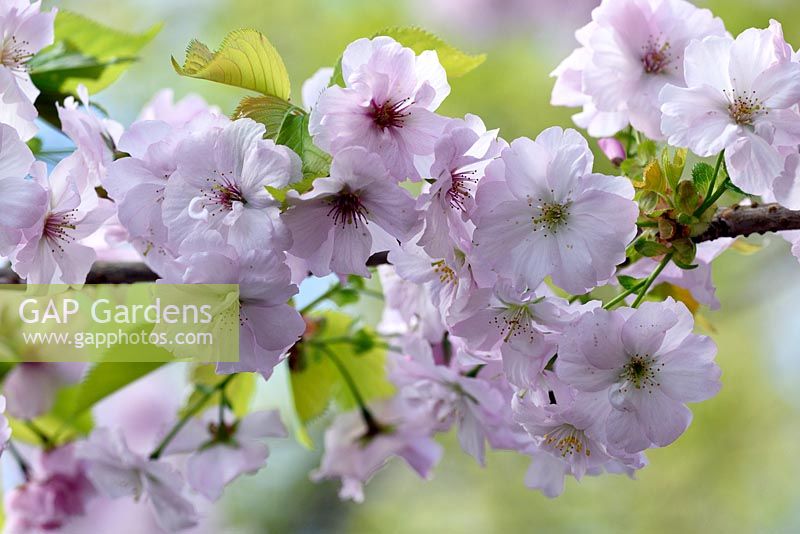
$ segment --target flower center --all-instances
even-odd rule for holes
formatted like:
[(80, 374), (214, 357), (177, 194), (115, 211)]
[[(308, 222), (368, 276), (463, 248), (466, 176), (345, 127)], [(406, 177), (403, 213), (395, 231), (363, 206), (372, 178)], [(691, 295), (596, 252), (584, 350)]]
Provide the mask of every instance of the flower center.
[(767, 114), (768, 110), (763, 105), (762, 101), (756, 96), (755, 91), (751, 91), (749, 95), (746, 93), (742, 95), (736, 94), (735, 89), (731, 94), (724, 90), (723, 92), (729, 101), (727, 108), (730, 116), (734, 122), (740, 125), (748, 125), (752, 126), (755, 118), (762, 113)]
[(329, 199), (328, 202), (331, 206), (327, 216), (333, 216), (334, 225), (341, 224), (342, 228), (349, 224), (354, 224), (357, 229), (359, 222), (367, 225), (367, 218), (368, 210), (361, 202), (357, 194), (349, 191), (344, 191)]
[(643, 53), (640, 59), (645, 73), (652, 74), (660, 74), (668, 67), (672, 60), (670, 52), (670, 45), (666, 40), (663, 44), (658, 40), (650, 37), (647, 42), (642, 48)]
[[(650, 355), (641, 356), (637, 354), (631, 357), (629, 361), (623, 367), (620, 378), (631, 383), (637, 389), (645, 388), (652, 391), (652, 388), (660, 386), (660, 382), (657, 381), (657, 373), (664, 364), (656, 364)], [(622, 388), (621, 391), (625, 392), (626, 388)]]
[(527, 337), (530, 342), (534, 342), (536, 336), (531, 324), (533, 317), (532, 313), (529, 307), (524, 305), (509, 305), (509, 307), (502, 312), (493, 316), (490, 321), (490, 325), (500, 329), (504, 342), (509, 342), (512, 338)]
[(542, 446), (550, 450), (563, 458), (577, 454), (584, 454), (588, 457), (592, 454), (588, 445), (586, 437), (584, 432), (569, 424), (563, 424), (543, 436), (543, 441)]
[(75, 230), (76, 226), (74, 220), (76, 211), (75, 209), (64, 212), (51, 212), (46, 216), (43, 228), (42, 236), (47, 241), (51, 248), (51, 252), (56, 253), (56, 251), (63, 254), (64, 250), (63, 244), (67, 244), (76, 240), (69, 234), (69, 230)]
[(26, 62), (34, 56), (27, 48), (30, 43), (26, 40), (22, 41), (18, 41), (14, 35), (4, 41), (2, 49), (0, 51), (0, 64), (16, 72), (25, 72), (27, 68)]
[(239, 185), (236, 181), (232, 180), (224, 173), (219, 173), (219, 178), (215, 180), (208, 177), (209, 186), (201, 190), (201, 195), (203, 199), (203, 206), (213, 208), (208, 211), (211, 216), (215, 216), (217, 212), (229, 212), (233, 210), (234, 203), (246, 204), (247, 202)]
[(457, 277), (453, 269), (447, 265), (443, 259), (431, 263), (433, 270), (439, 277), (439, 279), (442, 284), (453, 283), (457, 283)]
[(452, 186), (446, 191), (447, 200), (452, 208), (465, 212), (466, 210), (465, 201), (471, 197), (471, 192), (470, 187), (477, 183), (477, 179), (473, 177), (476, 171), (453, 172), (452, 176)]
[(410, 113), (403, 111), (412, 103), (408, 97), (404, 99), (394, 103), (387, 101), (380, 105), (372, 100), (370, 113), (375, 124), (382, 129), (391, 127), (402, 128), (404, 119)]
[(559, 229), (567, 223), (569, 216), (570, 201), (563, 203), (544, 203), (539, 206), (540, 211), (538, 216), (532, 216), (532, 222), (534, 227), (534, 231), (545, 230), (545, 238), (548, 232), (555, 234)]

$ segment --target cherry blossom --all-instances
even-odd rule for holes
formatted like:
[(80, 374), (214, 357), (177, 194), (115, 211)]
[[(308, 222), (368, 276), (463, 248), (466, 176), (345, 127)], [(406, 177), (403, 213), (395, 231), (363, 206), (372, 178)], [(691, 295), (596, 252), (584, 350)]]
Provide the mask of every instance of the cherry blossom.
[(748, 193), (759, 195), (769, 192), (774, 181), (784, 169), (784, 160), (776, 147), (800, 144), (800, 115), (794, 107), (800, 100), (800, 63), (791, 61), (775, 43), (780, 25), (773, 23), (773, 28), (762, 30), (751, 28), (741, 33), (735, 40), (729, 37), (709, 37), (688, 46), (685, 53), (685, 70), (686, 88), (666, 84), (659, 97), (663, 114), (662, 129), (670, 144), (687, 147), (700, 156), (712, 156), (725, 149), (726, 166), (732, 182)]
[(32, 83), (28, 70), (28, 63), (38, 51), (53, 43), (54, 35), (53, 25), (57, 10), (53, 9), (49, 12), (42, 12), (40, 0), (32, 3), (28, 0), (8, 0), (0, 4), (0, 96), (0, 122), (14, 127), (24, 141), (31, 139), (36, 133), (38, 129), (34, 123), (38, 113), (33, 104), (40, 92)]
[(146, 497), (159, 525), (168, 532), (189, 528), (197, 523), (195, 508), (184, 494), (184, 483), (178, 472), (168, 464), (158, 460), (150, 460), (131, 451), (122, 435), (103, 428), (94, 430), (88, 439), (77, 444), (75, 456), (87, 462), (86, 474), (99, 493), (114, 499), (128, 496), (137, 498)]
[(12, 432), (7, 419), (4, 414), (6, 410), (6, 398), (2, 395), (0, 395), (0, 455), (4, 451), (9, 440), (12, 434)]
[(556, 105), (584, 105), (584, 112), (574, 117), (577, 124), (588, 129), (592, 136), (611, 136), (628, 122), (652, 139), (661, 139), (660, 114), (657, 101), (659, 92), (666, 83), (683, 86), (683, 60), (685, 48), (692, 40), (725, 35), (724, 24), (707, 9), (699, 9), (684, 0), (605, 0), (592, 13), (592, 21), (576, 32), (576, 37), (583, 47), (571, 55), (552, 73), (559, 78), (554, 88), (552, 103)]
[(393, 456), (401, 457), (420, 477), (427, 478), (442, 455), (442, 448), (430, 436), (432, 422), (427, 414), (412, 409), (401, 399), (396, 397), (389, 400), (371, 404), (369, 408), (376, 420), (371, 422), (372, 427), (365, 422), (363, 414), (358, 411), (346, 412), (338, 415), (326, 432), (324, 440), (325, 449), (320, 467), (312, 472), (312, 480), (339, 478), (342, 484), (339, 494), (340, 498), (360, 502), (364, 501), (363, 486)]
[(193, 419), (178, 435), (169, 447), (165, 450), (166, 455), (184, 452), (191, 453), (186, 463), (186, 475), (189, 486), (208, 499), (216, 501), (222, 496), (224, 488), (242, 474), (254, 474), (266, 465), (269, 450), (263, 440), (267, 437), (287, 437), (287, 432), (277, 411), (255, 411), (238, 420), (232, 421), (228, 420), (220, 421), (217, 417), (217, 410), (212, 410), (202, 419)]
[(290, 191), (287, 197), (290, 207), (282, 216), (293, 237), (295, 243), (290, 250), (292, 254), (306, 260), (311, 271), (318, 277), (331, 273), (370, 276), (365, 263), (372, 252), (387, 250), (395, 245), (398, 239), (404, 241), (412, 235), (417, 222), (413, 199), (406, 191), (393, 182), (378, 156), (358, 147), (338, 152), (331, 166), (330, 177), (316, 179), (312, 190), (301, 195)]
[(333, 86), (324, 91), (312, 110), (309, 129), (319, 147), (335, 155), (345, 148), (359, 146), (379, 155), (392, 176), (399, 181), (407, 179), (418, 180), (420, 176), (414, 166), (414, 156), (423, 156), (433, 153), (435, 143), (446, 125), (446, 119), (433, 113), (450, 92), (445, 73), (434, 50), (425, 51), (418, 55), (389, 37), (381, 36), (371, 40), (359, 39), (349, 45), (342, 56), (341, 67), (345, 87)]
[(38, 452), (29, 474), (31, 478), (8, 493), (5, 498), (5, 507), (9, 511), (5, 532), (13, 534), (22, 534), (32, 532), (42, 532), (58, 530), (68, 525), (72, 519), (85, 514), (88, 502), (96, 495), (95, 488), (86, 475), (87, 462), (75, 456), (76, 445), (71, 443), (51, 450)]
[(173, 267), (173, 271), (166, 274), (163, 280), (168, 283), (201, 284), (238, 284), (240, 305), (239, 360), (234, 362), (217, 363), (217, 370), (222, 373), (245, 372), (260, 372), (265, 379), (270, 376), (275, 365), (286, 356), (286, 351), (298, 340), (305, 330), (305, 323), (296, 309), (286, 303), (297, 291), (297, 287), (290, 282), (291, 272), (284, 262), (284, 253), (264, 250), (252, 250), (239, 254), (233, 246), (227, 245), (219, 234), (212, 230), (184, 241), (179, 251), (180, 255)]
[(418, 210), (424, 215), (425, 227), (419, 241), (428, 254), (435, 257), (444, 257), (452, 252), (453, 247), (464, 248), (471, 239), (474, 226), (469, 218), (474, 208), (474, 195), (485, 168), (508, 145), (502, 140), (497, 138), (497, 130), (487, 131), (482, 120), (475, 115), (467, 115), (464, 120), (453, 119), (435, 145), (433, 163), (420, 173), (434, 181), (419, 196), (417, 202)]
[(646, 302), (639, 309), (623, 308), (612, 311), (597, 309), (585, 314), (566, 331), (560, 343), (556, 371), (560, 379), (583, 392), (605, 392), (612, 409), (605, 420), (608, 443), (631, 454), (652, 446), (669, 445), (685, 431), (691, 421), (691, 413), (684, 403), (706, 400), (718, 393), (720, 370), (713, 360), (717, 348), (709, 338), (692, 334), (693, 318), (684, 305), (669, 298), (662, 303)]
[(82, 173), (82, 162), (73, 155), (61, 161), (47, 178), (44, 166), (35, 165), (32, 174), (37, 181), (47, 192), (49, 197), (45, 210), (35, 225), (23, 231), (23, 242), (12, 259), (12, 266), (18, 274), (32, 284), (50, 284), (54, 283), (77, 284), (83, 283), (96, 256), (96, 252), (81, 241), (96, 231), (113, 213), (113, 206), (110, 201), (98, 198), (92, 189), (80, 191), (77, 185), (81, 180), (74, 175)]
[(88, 364), (81, 362), (68, 362), (46, 363), (22, 362), (12, 369), (5, 378), (3, 385), (3, 390), (6, 396), (7, 406), (7, 413), (18, 419), (32, 419), (49, 411), (53, 406), (56, 394), (60, 387), (80, 382)]
[(475, 213), (476, 229), (474, 235), (475, 255), (502, 276), (508, 277), (519, 289), (536, 288), (549, 274), (557, 285), (568, 291), (578, 294), (587, 291), (611, 277), (617, 264), (624, 260), (626, 246), (635, 234), (638, 209), (632, 199), (634, 190), (628, 180), (592, 173), (593, 158), (586, 142), (575, 130), (553, 127), (545, 130), (534, 141), (527, 138), (516, 139), (486, 170), (487, 176), (478, 188)]
[(267, 190), (266, 185), (279, 189), (301, 180), (301, 161), (293, 151), (264, 138), (265, 126), (245, 118), (234, 121), (222, 128), (211, 128), (185, 138), (176, 149), (177, 169), (170, 177), (165, 188), (163, 205), (163, 220), (168, 229), (168, 238), (173, 248), (196, 231), (211, 229), (219, 231), (228, 242), (242, 251), (263, 247), (287, 250), (291, 242), (291, 237), (278, 219), (279, 204)]

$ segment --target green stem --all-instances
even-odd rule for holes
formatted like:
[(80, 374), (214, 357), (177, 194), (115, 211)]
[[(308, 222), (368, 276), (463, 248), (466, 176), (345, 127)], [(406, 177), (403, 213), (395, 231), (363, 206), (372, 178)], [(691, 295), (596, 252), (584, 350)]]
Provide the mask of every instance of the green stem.
[(42, 443), (45, 448), (50, 448), (53, 444), (53, 440), (31, 420), (27, 420), (23, 422), (27, 428), (33, 432)]
[(186, 412), (176, 424), (172, 428), (149, 456), (150, 460), (156, 460), (161, 456), (166, 448), (191, 418), (197, 414), (215, 393), (224, 389), (238, 374), (234, 373), (229, 375), (222, 381), (202, 394), (200, 398), (187, 408)]
[(639, 290), (641, 286), (646, 282), (642, 281), (637, 284), (628, 289), (627, 289), (620, 294), (615, 297), (603, 306), (603, 309), (609, 309), (625, 299), (626, 297)]
[(358, 406), (368, 430), (368, 435), (375, 435), (381, 431), (381, 426), (367, 407), (365, 402), (355, 382), (346, 367), (335, 353), (325, 346), (321, 344), (321, 349), (330, 359), (342, 377)]
[(629, 157), (633, 139), (633, 131), (632, 126), (629, 126), (628, 131), (626, 147), (625, 154), (626, 152), (626, 157)]
[(716, 162), (715, 169), (706, 194), (706, 198), (702, 204), (695, 211), (693, 215), (697, 217), (701, 216), (724, 192), (729, 181), (729, 177), (726, 177), (716, 192), (714, 190), (720, 169), (724, 160), (724, 150), (719, 155)]
[(300, 315), (304, 315), (316, 307), (317, 305), (326, 300), (342, 288), (342, 284), (338, 282), (333, 285), (321, 295), (313, 300), (305, 306), (299, 310)]
[(29, 481), (31, 478), (31, 471), (30, 466), (26, 460), (22, 456), (13, 441), (8, 441), (6, 446), (13, 457), (18, 464), (21, 470), (26, 481)]
[(656, 268), (644, 282), (642, 286), (639, 290), (638, 294), (632, 305), (632, 308), (636, 308), (644, 298), (647, 292), (657, 278), (672, 258), (672, 252), (666, 254), (662, 260)]

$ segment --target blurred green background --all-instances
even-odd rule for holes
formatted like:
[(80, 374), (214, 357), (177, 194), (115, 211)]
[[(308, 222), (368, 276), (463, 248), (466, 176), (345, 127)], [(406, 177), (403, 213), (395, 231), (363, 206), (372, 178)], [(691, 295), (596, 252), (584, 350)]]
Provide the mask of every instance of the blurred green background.
[[(431, 482), (420, 481), (399, 463), (393, 463), (370, 483), (365, 505), (338, 502), (336, 483), (312, 484), (306, 474), (318, 461), (318, 452), (308, 452), (294, 443), (275, 443), (267, 469), (232, 486), (221, 504), (228, 532), (643, 532), (800, 532), (800, 341), (800, 267), (780, 238), (753, 241), (765, 247), (753, 256), (729, 251), (714, 265), (722, 311), (707, 314), (715, 327), (724, 386), (719, 396), (694, 408), (695, 420), (687, 433), (672, 446), (648, 453), (651, 464), (640, 473), (638, 482), (615, 476), (568, 481), (564, 496), (552, 501), (523, 487), (526, 458), (508, 453), (489, 454), (487, 470), (459, 451), (452, 435), (444, 438), (448, 451)], [(249, 26), (265, 33), (282, 54), (292, 79), (294, 99), (299, 99), (301, 83), (319, 67), (333, 64), (348, 42), (388, 26), (416, 24), (436, 32), (466, 51), (488, 53), (487, 63), (463, 78), (451, 80), (452, 93), (439, 111), (453, 117), (475, 112), (508, 140), (521, 135), (533, 136), (549, 125), (570, 126), (571, 109), (550, 107), (551, 71), (575, 45), (571, 32), (588, 20), (592, 0), (294, 0), (287, 2), (256, 0), (69, 0), (47, 3), (82, 13), (116, 27), (137, 32), (163, 20), (163, 31), (124, 77), (96, 99), (127, 125), (156, 90), (172, 86), (178, 96), (194, 91), (230, 113), (244, 93), (232, 88), (176, 76), (169, 64), (170, 54), (182, 62), (185, 45), (194, 37), (215, 48), (228, 31)], [(698, 4), (711, 8), (734, 34), (749, 26), (765, 27), (771, 17), (783, 22), (787, 41), (800, 46), (800, 10), (796, 0), (717, 0)], [(280, 373), (267, 386), (281, 390)]]

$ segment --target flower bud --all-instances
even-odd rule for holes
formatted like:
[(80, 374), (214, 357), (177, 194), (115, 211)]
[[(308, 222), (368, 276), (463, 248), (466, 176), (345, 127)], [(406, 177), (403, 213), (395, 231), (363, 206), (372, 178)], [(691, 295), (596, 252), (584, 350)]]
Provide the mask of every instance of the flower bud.
[(615, 138), (603, 138), (598, 140), (598, 144), (600, 148), (606, 156), (615, 166), (619, 166), (626, 158), (626, 153), (624, 148), (620, 141)]

